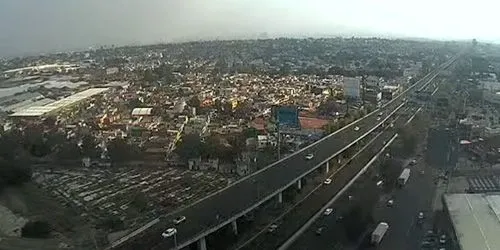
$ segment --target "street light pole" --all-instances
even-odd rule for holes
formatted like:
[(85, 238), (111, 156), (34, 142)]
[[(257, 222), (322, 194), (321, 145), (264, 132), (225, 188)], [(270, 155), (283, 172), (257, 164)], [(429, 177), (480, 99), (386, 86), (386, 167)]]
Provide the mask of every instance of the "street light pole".
[(177, 234), (176, 232), (173, 236), (174, 242), (174, 249), (177, 249), (177, 239), (176, 234)]
[(281, 148), (280, 149), (281, 145), (280, 132), (280, 127), (279, 114), (276, 114), (275, 122), (277, 135), (277, 156), (279, 161), (281, 158), (281, 152), (280, 154)]

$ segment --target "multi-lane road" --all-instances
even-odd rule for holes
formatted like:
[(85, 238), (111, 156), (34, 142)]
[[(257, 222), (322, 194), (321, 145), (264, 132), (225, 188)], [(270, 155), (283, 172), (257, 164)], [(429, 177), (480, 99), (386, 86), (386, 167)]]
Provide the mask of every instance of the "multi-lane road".
[[(336, 216), (324, 216), (315, 221), (314, 226), (309, 228), (301, 235), (293, 243), (288, 249), (295, 250), (311, 250), (334, 249), (337, 243), (338, 237), (334, 237), (342, 230), (342, 226), (338, 221)], [(395, 231), (398, 231), (402, 225), (405, 225), (405, 234), (410, 223), (405, 224), (408, 220), (412, 220), (418, 213), (414, 211), (424, 206), (420, 203), (422, 199), (417, 199), (413, 196), (405, 196), (407, 191), (413, 191), (414, 185), (426, 185), (430, 183), (424, 183), (415, 176), (416, 181), (412, 181), (408, 183), (409, 189), (400, 190), (401, 192), (396, 192), (394, 199), (397, 203), (393, 208), (389, 208), (385, 207), (386, 202), (382, 201), (380, 211), (383, 211), (384, 215), (393, 217), (397, 224)], [(408, 107), (407, 111), (410, 116), (406, 119), (398, 119), (400, 125), (407, 125), (413, 118), (415, 113), (419, 112), (422, 108), (412, 107)], [(350, 193), (356, 195), (355, 193), (363, 192), (362, 188), (367, 188), (366, 185), (371, 185), (375, 189), (377, 180), (370, 180), (364, 182), (360, 190), (353, 189)], [(384, 249), (411, 249), (402, 247), (396, 243), (387, 243), (389, 247)], [(345, 202), (339, 202), (333, 206), (335, 211), (340, 212), (345, 204)], [(323, 231), (321, 235), (317, 235), (316, 231), (319, 226), (324, 227)], [(422, 192), (428, 194), (425, 189), (430, 186), (424, 186)], [(387, 217), (381, 216), (376, 219), (384, 219)], [(395, 235), (395, 242), (399, 235)], [(409, 215), (407, 214), (415, 212), (415, 214)], [(405, 242), (405, 240), (401, 240), (398, 242)], [(392, 232), (392, 225), (390, 223)], [(411, 207), (411, 209), (406, 208)]]
[[(395, 113), (397, 109), (402, 107), (404, 94), (395, 98), (380, 109), (323, 138), (304, 149), (252, 174), (234, 183), (230, 186), (195, 203), (163, 217), (145, 233), (134, 241), (130, 241), (125, 244), (114, 244), (113, 249), (175, 249), (174, 239), (163, 239), (160, 235), (165, 229), (173, 226), (172, 220), (180, 216), (186, 216), (186, 221), (176, 227), (177, 231), (176, 238), (177, 248), (181, 248), (193, 243), (200, 238), (221, 228), (236, 218), (245, 214), (291, 185), (298, 180), (319, 167), (334, 156), (339, 154), (344, 150), (376, 129), (385, 120)], [(410, 87), (407, 91), (414, 90), (429, 83), (438, 74), (441, 69), (450, 65), (456, 57), (441, 66), (441, 67)], [(306, 160), (304, 156), (313, 151), (316, 156), (311, 160)], [(382, 112), (381, 120), (377, 117)]]
[[(330, 174), (329, 177), (334, 181), (329, 185), (319, 184), (307, 197), (285, 214), (277, 219), (275, 223), (280, 227), (273, 233), (269, 233), (264, 229), (254, 238), (238, 249), (250, 250), (253, 249), (275, 249), (279, 248), (281, 244), (304, 224), (323, 206), (334, 196), (369, 162), (371, 157), (382, 148), (385, 144), (396, 132), (396, 128), (403, 125), (407, 120), (398, 115), (391, 122), (395, 125), (393, 129), (387, 126), (385, 130), (376, 135), (366, 146), (353, 156), (352, 160), (343, 167)], [(414, 112), (412, 108), (405, 108), (400, 112), (403, 114), (409, 113), (410, 115)]]

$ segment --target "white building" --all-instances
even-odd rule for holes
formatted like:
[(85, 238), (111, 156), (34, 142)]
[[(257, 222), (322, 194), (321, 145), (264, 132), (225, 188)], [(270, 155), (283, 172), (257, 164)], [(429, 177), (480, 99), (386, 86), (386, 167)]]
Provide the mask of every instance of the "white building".
[(361, 77), (344, 77), (343, 79), (344, 93), (345, 97), (348, 98), (359, 99), (361, 94)]

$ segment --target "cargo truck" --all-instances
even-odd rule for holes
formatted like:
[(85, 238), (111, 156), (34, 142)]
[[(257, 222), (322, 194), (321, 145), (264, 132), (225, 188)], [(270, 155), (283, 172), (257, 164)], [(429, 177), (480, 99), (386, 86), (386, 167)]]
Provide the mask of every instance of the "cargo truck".
[(389, 225), (385, 222), (380, 222), (372, 233), (370, 243), (373, 245), (379, 245), (382, 240), (383, 237), (387, 231), (389, 227)]
[(404, 168), (401, 174), (398, 178), (398, 185), (402, 187), (403, 186), (406, 184), (410, 176), (410, 170), (409, 168), (405, 168), (405, 170)]

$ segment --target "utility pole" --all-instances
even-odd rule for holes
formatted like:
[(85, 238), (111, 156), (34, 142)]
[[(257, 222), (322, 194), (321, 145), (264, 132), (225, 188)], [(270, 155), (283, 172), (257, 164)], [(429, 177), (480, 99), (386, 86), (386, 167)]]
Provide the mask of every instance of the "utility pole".
[(278, 160), (282, 159), (281, 158), (281, 150), (280, 127), (279, 114), (276, 114), (276, 120), (275, 118), (276, 124), (277, 140), (277, 152)]
[(363, 74), (361, 82), (362, 92), (362, 105), (364, 108), (365, 104), (366, 92), (365, 93), (366, 89), (366, 80), (367, 76)]

